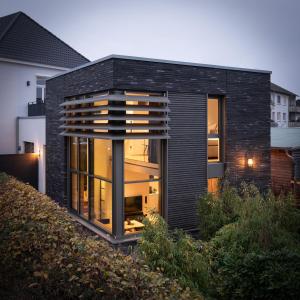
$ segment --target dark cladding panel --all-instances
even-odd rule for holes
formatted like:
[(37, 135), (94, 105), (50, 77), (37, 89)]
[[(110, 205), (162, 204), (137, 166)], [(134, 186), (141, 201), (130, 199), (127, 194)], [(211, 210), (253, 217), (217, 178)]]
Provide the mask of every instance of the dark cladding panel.
[(180, 93), (170, 93), (168, 94), (170, 102), (170, 139), (168, 143), (168, 220), (171, 227), (180, 227), (186, 229), (194, 229), (197, 225), (197, 211), (196, 207), (199, 196), (205, 191), (207, 184), (207, 127), (206, 120), (207, 96), (202, 94)]

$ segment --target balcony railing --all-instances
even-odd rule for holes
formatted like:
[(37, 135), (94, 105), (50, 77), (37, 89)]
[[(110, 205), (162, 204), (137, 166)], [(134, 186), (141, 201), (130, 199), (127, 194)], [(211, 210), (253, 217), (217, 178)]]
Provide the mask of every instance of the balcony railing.
[(37, 100), (36, 102), (29, 102), (28, 105), (28, 116), (41, 116), (45, 115), (45, 102), (41, 100)]
[(300, 127), (300, 121), (291, 121), (291, 123), (290, 121), (288, 126), (291, 127)]

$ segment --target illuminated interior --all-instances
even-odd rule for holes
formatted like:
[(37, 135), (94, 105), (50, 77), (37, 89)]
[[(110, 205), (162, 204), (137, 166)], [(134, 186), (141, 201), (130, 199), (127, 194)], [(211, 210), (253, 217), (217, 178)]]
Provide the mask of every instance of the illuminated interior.
[(219, 178), (209, 178), (208, 181), (207, 189), (208, 193), (210, 193), (214, 194), (218, 193), (219, 187)]
[(85, 220), (117, 238), (121, 237), (125, 234), (132, 234), (139, 233), (143, 228), (142, 220), (152, 212), (161, 213), (161, 193), (162, 189), (161, 162), (161, 148), (164, 140), (168, 138), (168, 98), (163, 93), (148, 93), (121, 91), (113, 91), (105, 94), (83, 96), (70, 99), (64, 103), (64, 125), (64, 134), (68, 136), (69, 148), (68, 175), (70, 187), (68, 196), (71, 210)]
[(220, 131), (219, 127), (220, 111), (220, 107), (219, 101), (221, 101), (217, 98), (210, 98), (208, 99), (207, 110), (207, 118), (208, 150), (207, 149), (208, 155), (208, 162), (219, 162), (220, 160), (220, 135), (219, 137)]
[(143, 229), (142, 218), (152, 212), (160, 213), (160, 140), (152, 140), (144, 139), (142, 140), (125, 140), (124, 147), (124, 176), (125, 180), (124, 191), (124, 230), (125, 234), (136, 233)]
[(93, 197), (91, 197), (91, 222), (101, 227), (107, 231), (112, 232), (112, 185), (111, 181), (112, 177), (112, 140), (107, 140), (93, 139), (94, 147), (93, 161), (94, 165), (94, 176), (98, 178), (93, 178)]

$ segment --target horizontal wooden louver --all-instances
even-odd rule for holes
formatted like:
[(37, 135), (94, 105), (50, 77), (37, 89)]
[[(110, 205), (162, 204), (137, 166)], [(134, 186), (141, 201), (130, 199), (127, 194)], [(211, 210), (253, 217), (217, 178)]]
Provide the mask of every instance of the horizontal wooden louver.
[(63, 130), (60, 135), (69, 136), (74, 136), (117, 140), (124, 139), (165, 139), (169, 138), (168, 133), (169, 128), (168, 125), (169, 119), (168, 115), (169, 111), (168, 105), (169, 101), (166, 96), (115, 94), (85, 97), (80, 99), (68, 100), (61, 104), (62, 109), (59, 113), (63, 116), (59, 119), (64, 123), (59, 127)]

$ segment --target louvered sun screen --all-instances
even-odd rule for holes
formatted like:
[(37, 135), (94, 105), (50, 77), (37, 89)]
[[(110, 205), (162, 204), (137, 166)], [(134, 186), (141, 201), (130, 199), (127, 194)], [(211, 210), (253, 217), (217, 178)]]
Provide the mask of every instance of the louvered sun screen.
[(107, 92), (109, 93), (85, 96), (69, 99), (60, 105), (64, 109), (59, 113), (63, 114), (60, 120), (64, 123), (59, 127), (63, 130), (61, 135), (115, 140), (130, 139), (165, 139), (169, 138), (168, 132), (169, 128), (168, 125), (169, 119), (168, 115), (169, 111), (168, 105), (169, 101), (166, 94), (126, 92)]

